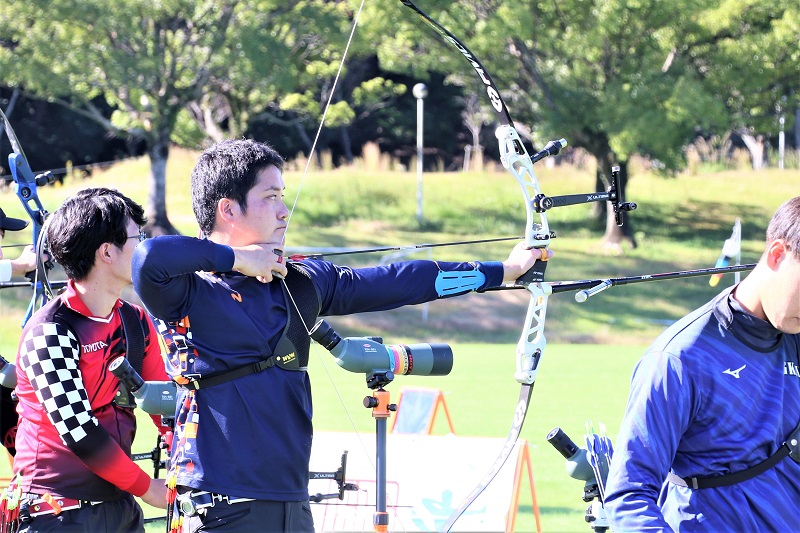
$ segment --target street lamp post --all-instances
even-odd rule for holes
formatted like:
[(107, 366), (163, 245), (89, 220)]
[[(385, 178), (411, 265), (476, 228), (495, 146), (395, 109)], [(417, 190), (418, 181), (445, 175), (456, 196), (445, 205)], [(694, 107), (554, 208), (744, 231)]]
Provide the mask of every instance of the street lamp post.
[(412, 89), (413, 96), (417, 99), (417, 186), (417, 221), (421, 224), (423, 220), (423, 106), (423, 100), (428, 94), (428, 90), (425, 84), (421, 83), (416, 83)]

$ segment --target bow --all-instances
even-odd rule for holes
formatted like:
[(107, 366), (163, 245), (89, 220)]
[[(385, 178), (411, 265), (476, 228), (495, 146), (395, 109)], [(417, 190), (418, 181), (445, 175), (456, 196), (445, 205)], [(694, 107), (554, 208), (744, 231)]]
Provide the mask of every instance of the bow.
[(607, 200), (612, 203), (617, 224), (622, 225), (622, 212), (636, 209), (635, 204), (621, 202), (618, 169), (614, 172), (614, 185), (605, 193), (548, 197), (542, 194), (539, 183), (533, 170), (533, 164), (544, 157), (558, 154), (567, 143), (564, 139), (549, 142), (542, 151), (530, 156), (523, 144), (498, 89), (487, 70), (470, 50), (449, 31), (418, 8), (412, 0), (399, 0), (402, 4), (409, 8), (457, 49), (470, 64), (482, 83), (500, 125), (496, 131), (502, 165), (512, 175), (520, 186), (526, 210), (525, 244), (529, 249), (538, 248), (542, 250), (542, 260), (536, 262), (531, 269), (515, 282), (515, 286), (526, 289), (531, 295), (525, 320), (516, 350), (516, 364), (515, 379), (520, 383), (521, 388), (509, 434), (500, 453), (489, 471), (459, 507), (447, 520), (442, 529), (448, 532), (463, 513), (485, 489), (501, 469), (510, 455), (519, 437), (527, 412), (540, 361), (546, 346), (544, 328), (548, 296), (553, 293), (551, 285), (543, 282), (547, 256), (546, 248), (556, 235), (550, 230), (545, 212), (552, 207)]
[(47, 278), (47, 269), (51, 266), (49, 261), (43, 261), (42, 253), (44, 237), (42, 230), (47, 213), (43, 207), (38, 195), (38, 186), (43, 186), (53, 182), (54, 178), (50, 171), (35, 176), (30, 167), (13, 129), (5, 114), (0, 109), (0, 119), (13, 151), (8, 157), (9, 164), (12, 176), (17, 186), (16, 193), (32, 222), (33, 242), (34, 249), (37, 253), (37, 268), (32, 280), (34, 292), (23, 320), (23, 327), (36, 309), (52, 298), (52, 291)]
[[(443, 525), (443, 531), (449, 531), (457, 520), (484, 490), (502, 468), (515, 446), (524, 423), (538, 370), (538, 366), (546, 345), (544, 330), (547, 300), (550, 293), (549, 286), (542, 284), (547, 261), (537, 261), (533, 267), (517, 281), (516, 285), (525, 287), (531, 293), (525, 321), (516, 351), (516, 366), (515, 379), (520, 383), (521, 388), (510, 430), (505, 442), (491, 469)], [(535, 212), (533, 205), (533, 198), (542, 194), (533, 169), (533, 162), (515, 129), (507, 108), (494, 82), (486, 69), (469, 49), (450, 32), (423, 12), (410, 0), (400, 0), (402, 4), (411, 9), (458, 50), (471, 65), (484, 85), (487, 95), (501, 125), (496, 131), (502, 164), (512, 175), (520, 186), (526, 209), (525, 245), (529, 248), (542, 248), (543, 259), (547, 257), (546, 248), (555, 234), (550, 231), (545, 212)]]

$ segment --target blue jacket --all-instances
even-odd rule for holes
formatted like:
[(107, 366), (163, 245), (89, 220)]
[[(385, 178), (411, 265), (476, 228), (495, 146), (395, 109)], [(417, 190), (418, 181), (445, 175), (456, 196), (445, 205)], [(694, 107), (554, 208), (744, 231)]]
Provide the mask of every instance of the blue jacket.
[(692, 489), (665, 482), (670, 469), (680, 477), (707, 477), (742, 471), (772, 456), (800, 421), (800, 373), (798, 369), (800, 335), (783, 334), (767, 323), (745, 312), (727, 291), (667, 329), (653, 344), (635, 368), (627, 408), (620, 429), (606, 487), (606, 508), (613, 531), (673, 530), (688, 531), (800, 531), (800, 513), (796, 512), (800, 495), (800, 465), (787, 456), (769, 470), (744, 482), (717, 488)]

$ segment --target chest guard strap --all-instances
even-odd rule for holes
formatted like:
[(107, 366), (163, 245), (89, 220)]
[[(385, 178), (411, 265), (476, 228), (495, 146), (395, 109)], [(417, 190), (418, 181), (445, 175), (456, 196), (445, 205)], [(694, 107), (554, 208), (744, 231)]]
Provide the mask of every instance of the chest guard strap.
[[(143, 361), (145, 350), (145, 333), (137, 311), (128, 303), (124, 301), (119, 311), (125, 338), (126, 352), (126, 356), (134, 370), (141, 376), (143, 365)], [(133, 409), (136, 405), (133, 395), (124, 384), (120, 382), (119, 387), (114, 403), (121, 407)]]
[(278, 366), (287, 370), (305, 370), (308, 365), (310, 346), (310, 337), (309, 330), (315, 323), (320, 311), (320, 302), (310, 276), (303, 267), (301, 263), (289, 262), (287, 266), (290, 273), (286, 276), (283, 289), (288, 311), (288, 320), (282, 336), (277, 345), (275, 351)]
[(771, 456), (759, 463), (745, 470), (711, 477), (693, 477), (681, 478), (672, 472), (668, 473), (668, 481), (680, 486), (688, 487), (694, 489), (713, 488), (731, 485), (753, 478), (771, 468), (784, 458), (788, 456), (800, 464), (800, 424), (798, 424), (781, 447)]
[(300, 371), (306, 369), (309, 357), (310, 339), (305, 324), (313, 324), (317, 317), (320, 309), (319, 299), (309, 274), (297, 263), (290, 262), (287, 266), (289, 271), (285, 279), (284, 293), (288, 312), (287, 323), (274, 354), (256, 363), (250, 363), (225, 372), (199, 377), (183, 376), (189, 378), (188, 382), (179, 386), (193, 390), (214, 386), (277, 366), (286, 370)]

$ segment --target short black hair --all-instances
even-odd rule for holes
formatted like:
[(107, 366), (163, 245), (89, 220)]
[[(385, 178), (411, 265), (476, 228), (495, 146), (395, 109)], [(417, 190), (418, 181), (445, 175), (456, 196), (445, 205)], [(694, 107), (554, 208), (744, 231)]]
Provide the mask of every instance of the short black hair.
[(110, 243), (122, 249), (127, 241), (127, 226), (130, 220), (140, 227), (146, 223), (143, 207), (116, 190), (105, 188), (86, 188), (66, 200), (48, 219), (46, 233), (49, 250), (53, 257), (64, 269), (69, 278), (78, 281), (85, 279), (91, 271), (94, 265), (96, 252), (103, 243)]
[(791, 199), (785, 202), (781, 205), (773, 216), (767, 228), (766, 237), (768, 243), (777, 239), (781, 239), (785, 240), (788, 248), (794, 253), (795, 257), (800, 258), (800, 196)]
[(234, 200), (246, 211), (246, 195), (255, 186), (259, 172), (270, 166), (274, 166), (279, 170), (283, 170), (284, 161), (280, 154), (268, 144), (246, 139), (222, 141), (203, 152), (191, 173), (191, 187), (192, 205), (199, 227), (203, 234), (208, 235), (213, 231), (217, 204), (223, 198)]

